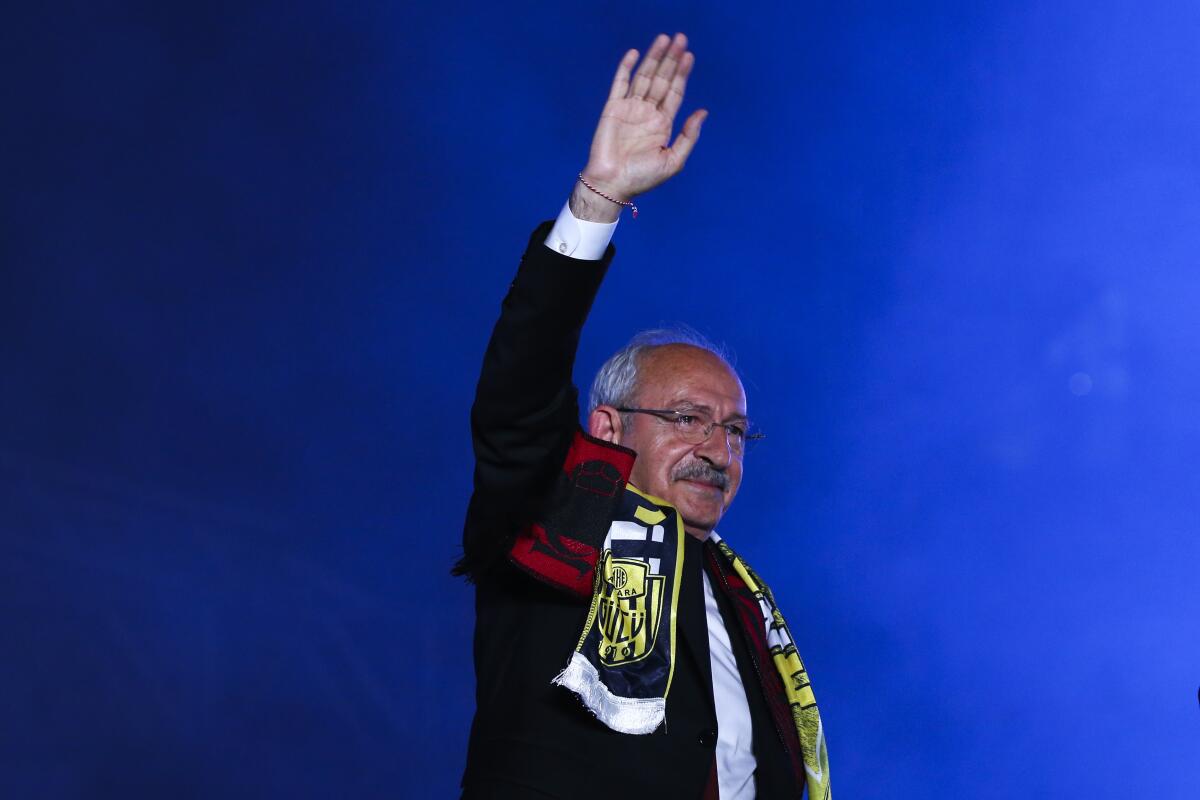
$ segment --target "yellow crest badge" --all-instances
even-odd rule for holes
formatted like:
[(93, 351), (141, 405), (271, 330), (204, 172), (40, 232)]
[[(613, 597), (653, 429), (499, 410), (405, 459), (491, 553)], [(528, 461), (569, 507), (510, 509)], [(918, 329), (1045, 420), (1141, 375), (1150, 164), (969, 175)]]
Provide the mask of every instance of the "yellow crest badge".
[(665, 577), (651, 574), (648, 563), (642, 559), (613, 557), (610, 549), (602, 555), (597, 623), (601, 637), (599, 656), (601, 662), (608, 667), (620, 666), (640, 660), (653, 650), (661, 620)]

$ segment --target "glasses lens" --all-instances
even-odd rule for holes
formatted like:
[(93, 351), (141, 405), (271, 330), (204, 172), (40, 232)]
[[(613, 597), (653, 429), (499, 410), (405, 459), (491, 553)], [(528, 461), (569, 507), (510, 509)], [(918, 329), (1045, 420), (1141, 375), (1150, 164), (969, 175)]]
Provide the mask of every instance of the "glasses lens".
[(706, 416), (697, 412), (682, 412), (677, 414), (675, 421), (676, 430), (681, 438), (686, 442), (692, 444), (698, 444), (706, 439), (706, 430), (710, 423)]
[(712, 435), (724, 435), (732, 453), (739, 456), (743, 455), (749, 444), (761, 435), (748, 433), (748, 423), (715, 424), (707, 414), (698, 411), (688, 412), (678, 412), (674, 420), (677, 432), (681, 439), (690, 444), (698, 444), (704, 442)]

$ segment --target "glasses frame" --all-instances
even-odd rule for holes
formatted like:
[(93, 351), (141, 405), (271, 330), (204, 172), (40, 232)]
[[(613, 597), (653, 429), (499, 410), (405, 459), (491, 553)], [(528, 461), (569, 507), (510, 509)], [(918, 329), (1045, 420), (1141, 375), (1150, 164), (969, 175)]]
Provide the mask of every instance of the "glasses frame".
[[(724, 428), (726, 435), (726, 441), (732, 443), (734, 435), (730, 428), (735, 427), (735, 423), (724, 423), (712, 420), (704, 430), (704, 436), (697, 441), (691, 442), (680, 432), (679, 428), (681, 416), (699, 416), (707, 412), (696, 410), (658, 409), (623, 407), (617, 407), (616, 411), (620, 413), (639, 413), (651, 415), (668, 422), (674, 423), (676, 433), (685, 442), (698, 445), (707, 442), (711, 437), (714, 430), (718, 427)], [(766, 434), (759, 432), (751, 432), (751, 425), (748, 419), (744, 422), (743, 445), (739, 453), (730, 443), (730, 451), (743, 455), (751, 449), (752, 444), (766, 438)]]

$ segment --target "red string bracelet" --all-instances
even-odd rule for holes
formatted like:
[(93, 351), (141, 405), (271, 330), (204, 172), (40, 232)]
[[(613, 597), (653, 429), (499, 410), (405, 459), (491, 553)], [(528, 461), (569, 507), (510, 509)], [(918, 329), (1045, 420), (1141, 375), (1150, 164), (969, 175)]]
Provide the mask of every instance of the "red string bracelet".
[(609, 201), (622, 206), (630, 208), (634, 219), (638, 216), (638, 208), (632, 201), (621, 201), (610, 196), (599, 190), (593, 186), (583, 177), (582, 173), (579, 173), (578, 178), (588, 189)]

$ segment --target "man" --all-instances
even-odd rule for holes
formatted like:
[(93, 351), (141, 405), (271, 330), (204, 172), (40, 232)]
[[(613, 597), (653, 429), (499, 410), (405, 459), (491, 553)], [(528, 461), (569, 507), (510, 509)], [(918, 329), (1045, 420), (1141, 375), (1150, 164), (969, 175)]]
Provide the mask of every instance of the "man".
[(577, 395), (570, 377), (581, 327), (615, 250), (609, 242), (622, 208), (680, 171), (698, 138), (706, 111), (691, 113), (673, 144), (669, 139), (694, 61), (684, 35), (657, 37), (637, 69), (638, 52), (629, 50), (620, 62), (583, 171), (558, 221), (535, 230), (489, 343), (471, 416), (477, 468), (459, 569), (476, 583), (475, 663), (478, 699), (463, 784), (465, 798), (758, 798), (830, 797), (823, 737), (807, 677), (769, 591), (713, 530), (739, 489), (749, 431), (745, 393), (737, 374), (714, 348), (694, 335), (657, 331), (643, 333), (604, 364), (592, 388), (586, 433), (579, 429)]

